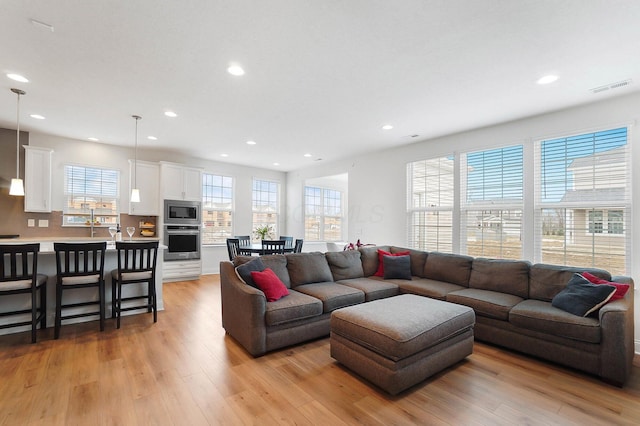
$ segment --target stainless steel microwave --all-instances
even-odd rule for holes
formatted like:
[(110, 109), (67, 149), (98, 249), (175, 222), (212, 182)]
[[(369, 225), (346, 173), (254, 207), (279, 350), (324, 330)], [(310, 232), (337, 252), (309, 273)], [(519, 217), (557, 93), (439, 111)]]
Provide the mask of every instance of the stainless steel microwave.
[(164, 202), (164, 224), (187, 225), (201, 225), (201, 203), (198, 201), (166, 200)]

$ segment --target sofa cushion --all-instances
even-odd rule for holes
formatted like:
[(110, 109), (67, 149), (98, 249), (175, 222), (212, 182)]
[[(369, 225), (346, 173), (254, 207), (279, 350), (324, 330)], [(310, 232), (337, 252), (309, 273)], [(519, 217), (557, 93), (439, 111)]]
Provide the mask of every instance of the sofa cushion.
[(325, 253), (334, 281), (357, 278), (363, 277), (364, 275), (362, 266), (360, 250), (347, 250), (346, 251), (334, 252), (329, 252)]
[(576, 273), (571, 278), (564, 289), (557, 294), (552, 300), (552, 306), (573, 314), (584, 317), (595, 312), (609, 300), (617, 290), (614, 286), (593, 284), (581, 275)]
[(463, 305), (473, 308), (477, 315), (508, 321), (510, 310), (519, 303), (523, 301), (523, 298), (513, 295), (487, 290), (465, 288), (461, 290), (451, 292), (447, 294), (446, 301)]
[(266, 297), (268, 302), (276, 301), (289, 294), (287, 288), (277, 276), (270, 268), (267, 268), (263, 271), (252, 271), (251, 274), (254, 283), (262, 290)]
[(401, 293), (409, 293), (428, 297), (440, 300), (445, 300), (448, 293), (459, 290), (465, 289), (466, 287), (441, 281), (433, 280), (424, 278), (414, 277), (412, 281), (404, 281), (397, 283), (399, 284)]
[(290, 277), (287, 268), (287, 260), (285, 256), (281, 254), (274, 254), (270, 255), (264, 255), (260, 256), (261, 259), (266, 268), (270, 268), (283, 283), (287, 288), (291, 287)]
[(410, 255), (401, 255), (398, 254), (394, 255), (383, 255), (383, 275), (384, 279), (394, 279), (411, 280), (412, 278), (411, 274)]
[(355, 288), (365, 293), (365, 301), (370, 301), (394, 296), (399, 294), (399, 288), (397, 284), (379, 279), (369, 278), (362, 277), (364, 278), (357, 278), (338, 281), (338, 284), (344, 285)]
[(467, 287), (471, 270), (473, 258), (469, 256), (434, 252), (430, 252), (426, 260), (424, 270), (422, 276), (430, 279), (447, 282)]
[(624, 298), (630, 287), (629, 284), (623, 283), (618, 283), (613, 281), (609, 281), (601, 279), (587, 272), (583, 272), (581, 275), (592, 283), (594, 284), (603, 285), (601, 284), (610, 285), (616, 287), (616, 291), (613, 296), (609, 299), (609, 303), (610, 302)]
[(324, 313), (328, 313), (343, 307), (365, 302), (365, 296), (364, 292), (352, 287), (338, 284), (334, 282), (322, 282), (316, 283), (300, 285), (294, 288), (300, 292), (316, 298), (322, 301)]
[(390, 252), (390, 246), (364, 246), (366, 247), (361, 247), (357, 250), (361, 252), (361, 259), (363, 270), (364, 276), (367, 277), (371, 276), (375, 274), (378, 268), (379, 259), (378, 258), (378, 249)]
[(308, 253), (301, 253), (287, 254), (287, 267), (289, 274), (292, 288), (301, 285), (311, 283), (333, 281), (333, 277), (326, 258), (324, 254), (319, 252), (310, 252)]
[(273, 302), (266, 303), (265, 321), (268, 326), (273, 326), (283, 324), (289, 322), (301, 320), (321, 315), (323, 310), (323, 306), (320, 300), (294, 290), (289, 290), (288, 296)]
[(384, 277), (384, 263), (383, 261), (385, 256), (393, 256), (391, 257), (400, 256), (408, 256), (409, 252), (408, 251), (404, 252), (400, 252), (392, 254), (391, 252), (379, 249), (378, 250), (378, 267), (376, 271), (373, 275), (379, 277)]
[(409, 252), (410, 257), (411, 261), (411, 272), (412, 276), (422, 276), (424, 269), (424, 265), (427, 258), (428, 254), (427, 252), (413, 249), (391, 246), (390, 252), (393, 254), (405, 252)]
[(515, 295), (524, 298), (528, 298), (529, 273), (530, 263), (525, 261), (479, 258), (475, 258), (472, 263), (472, 268), (469, 280), (469, 288), (477, 288)]
[(601, 327), (598, 319), (591, 317), (582, 317), (574, 315), (552, 306), (550, 302), (531, 299), (527, 299), (512, 308), (509, 314), (509, 322), (515, 326), (556, 336), (591, 343), (600, 343), (601, 337)]
[(266, 266), (264, 265), (262, 261), (259, 257), (255, 257), (255, 258), (241, 264), (235, 268), (237, 274), (239, 278), (249, 285), (253, 287), (258, 288), (254, 281), (252, 277), (251, 272), (255, 271), (259, 272), (265, 270)]
[(529, 273), (529, 298), (550, 302), (556, 294), (563, 290), (567, 283), (575, 273), (581, 273), (585, 271), (606, 280), (611, 281), (611, 275), (606, 271), (600, 269), (588, 268), (580, 268), (564, 266), (544, 264), (535, 264), (531, 266)]

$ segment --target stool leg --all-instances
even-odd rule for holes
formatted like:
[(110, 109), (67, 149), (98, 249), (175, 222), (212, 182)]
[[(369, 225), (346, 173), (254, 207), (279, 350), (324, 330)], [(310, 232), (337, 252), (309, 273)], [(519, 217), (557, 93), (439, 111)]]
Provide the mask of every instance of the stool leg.
[(36, 299), (37, 288), (31, 290), (31, 313), (32, 317), (31, 324), (31, 342), (34, 343), (36, 342), (36, 330), (38, 318), (37, 297)]
[(111, 318), (116, 318), (115, 306), (116, 300), (116, 293), (117, 279), (112, 279), (112, 284), (111, 288), (112, 294), (112, 313)]
[(57, 339), (59, 338), (61, 324), (62, 298), (62, 284), (57, 282), (56, 289), (56, 312), (55, 319), (54, 338)]
[(121, 307), (122, 287), (122, 283), (118, 281), (117, 286), (117, 294), (116, 298), (117, 302), (116, 309), (116, 317), (117, 329), (120, 329), (121, 311)]
[(156, 299), (157, 301), (156, 294), (156, 290), (155, 281), (151, 281), (150, 283), (150, 287), (149, 291), (152, 296), (152, 305), (153, 313), (154, 323), (157, 322), (157, 304)]
[(100, 331), (104, 331), (105, 315), (105, 280), (102, 278), (100, 278), (99, 283), (99, 296), (100, 314), (99, 312), (100, 318)]
[(46, 329), (47, 317), (47, 286), (46, 282), (39, 287), (40, 295), (40, 313), (41, 317), (40, 324), (40, 329)]

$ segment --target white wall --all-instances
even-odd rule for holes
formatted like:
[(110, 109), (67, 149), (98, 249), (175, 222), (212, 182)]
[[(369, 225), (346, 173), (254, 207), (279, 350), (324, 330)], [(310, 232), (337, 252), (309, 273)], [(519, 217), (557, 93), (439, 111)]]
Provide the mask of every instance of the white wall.
[[(632, 239), (632, 256), (640, 247), (640, 133), (636, 127), (640, 114), (640, 93), (636, 93), (525, 119), (453, 135), (431, 139), (387, 150), (370, 153), (350, 159), (298, 170), (288, 173), (287, 177), (288, 199), (288, 211), (295, 211), (303, 201), (294, 196), (300, 192), (305, 180), (320, 176), (343, 173), (349, 173), (349, 231), (348, 240), (352, 242), (359, 238), (364, 243), (407, 245), (406, 226), (406, 164), (411, 161), (447, 155), (463, 151), (477, 150), (517, 143), (525, 144), (525, 149), (530, 149), (534, 141), (552, 137), (626, 125), (630, 127), (629, 138), (632, 153), (633, 171), (632, 181), (636, 183), (633, 188)], [(640, 300), (640, 264), (634, 261), (630, 275), (636, 279), (635, 303), (637, 307)], [(636, 352), (640, 354), (640, 309), (635, 309), (635, 330)], [(287, 216), (288, 227), (296, 230), (303, 229), (304, 224), (295, 216)]]

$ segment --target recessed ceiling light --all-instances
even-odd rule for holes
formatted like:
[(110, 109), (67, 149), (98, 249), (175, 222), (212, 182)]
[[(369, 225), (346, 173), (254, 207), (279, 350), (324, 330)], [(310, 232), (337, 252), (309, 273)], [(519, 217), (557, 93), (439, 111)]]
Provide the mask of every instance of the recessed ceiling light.
[(388, 124), (383, 126), (382, 125), (382, 129), (386, 130), (390, 130), (393, 129), (393, 126)]
[(41, 115), (37, 114), (32, 114), (29, 116), (35, 119), (42, 120), (46, 119), (45, 118), (45, 117)]
[(158, 140), (158, 138), (154, 136), (151, 136), (151, 135), (147, 137), (147, 139), (152, 140)]
[(246, 144), (251, 145), (256, 145), (256, 142), (252, 140), (248, 140), (250, 141), (246, 141)]
[(277, 162), (274, 162), (273, 164), (274, 166), (278, 166), (281, 164)]
[(87, 139), (91, 141), (97, 142), (98, 140), (99, 142), (99, 139), (94, 137), (88, 137)]
[(558, 76), (554, 75), (547, 75), (537, 80), (537, 84), (542, 85), (549, 84), (555, 82), (558, 78)]
[(244, 69), (240, 66), (235, 64), (231, 65), (227, 68), (228, 73), (229, 73), (235, 76), (241, 76), (245, 74), (245, 73)]
[(174, 118), (178, 116), (177, 115), (175, 112), (171, 111), (166, 111), (164, 114), (168, 117)]
[(228, 154), (224, 153), (220, 155), (222, 156), (220, 157), (228, 157)]
[(30, 81), (25, 77), (21, 75), (17, 74), (10, 73), (5, 75), (7, 76), (7, 77), (15, 81), (26, 83)]
[(308, 157), (306, 158), (312, 157), (312, 154), (308, 153), (304, 154), (304, 157)]

